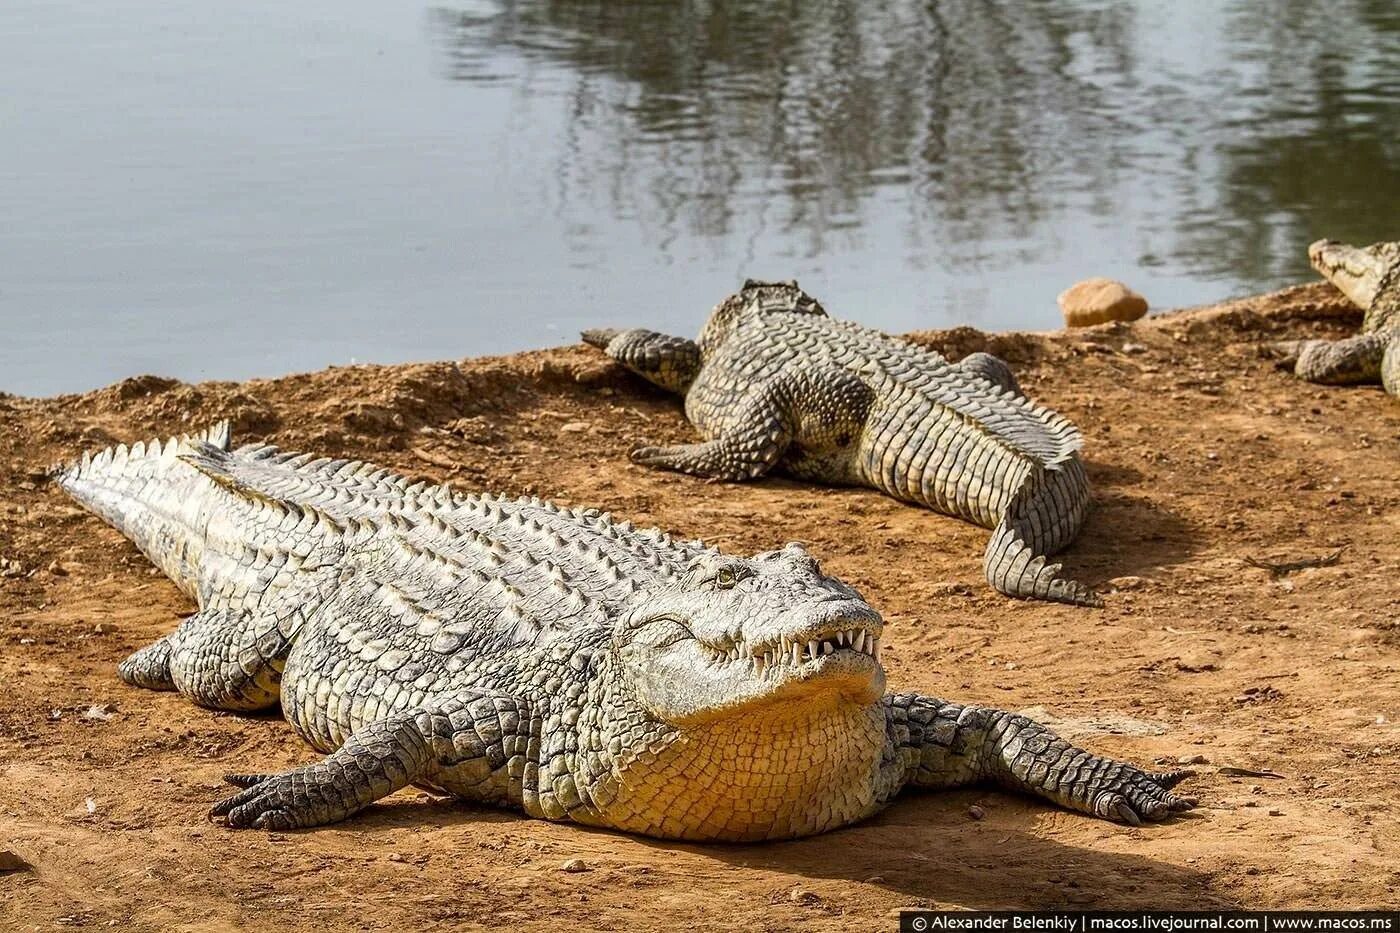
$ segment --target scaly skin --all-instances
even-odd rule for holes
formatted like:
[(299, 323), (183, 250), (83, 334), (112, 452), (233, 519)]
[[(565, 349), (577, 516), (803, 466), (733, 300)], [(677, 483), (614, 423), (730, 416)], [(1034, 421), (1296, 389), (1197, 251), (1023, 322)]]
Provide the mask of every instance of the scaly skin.
[(239, 791), (211, 809), (230, 826), (287, 829), (335, 822), (412, 783), (545, 818), (675, 839), (744, 841), (805, 836), (842, 826), (876, 812), (905, 787), (942, 788), (989, 780), (1093, 815), (1129, 823), (1162, 819), (1195, 803), (1170, 791), (1184, 773), (1153, 774), (1077, 749), (1022, 716), (909, 694), (884, 695), (880, 615), (796, 545), (744, 559), (617, 521), (592, 509), (568, 510), (534, 498), (511, 501), (416, 484), (367, 464), (290, 455), (256, 444), (230, 452), (226, 425), (197, 436), (106, 451), (60, 472), (59, 485), (122, 531), (199, 604), (194, 616), (118, 668), (126, 682), (152, 689), (176, 689), (200, 705), (233, 711), (280, 707), (294, 729), (326, 758), (284, 773), (229, 774)]
[(1361, 249), (1330, 240), (1319, 240), (1309, 247), (1309, 257), (1314, 268), (1366, 313), (1359, 335), (1339, 341), (1310, 340), (1281, 342), (1275, 345), (1281, 352), (1283, 365), (1293, 368), (1296, 375), (1310, 382), (1334, 385), (1381, 383), (1390, 395), (1400, 397), (1400, 242), (1381, 242)]
[(1082, 439), (1073, 424), (1026, 399), (1006, 363), (988, 353), (974, 353), (954, 366), (934, 352), (852, 323), (834, 320), (794, 283), (750, 282), (714, 309), (697, 342), (640, 329), (587, 331), (584, 340), (659, 386), (684, 395), (686, 415), (706, 440), (676, 447), (642, 447), (632, 452), (638, 462), (722, 480), (749, 480), (776, 468), (799, 478), (843, 485), (865, 485), (994, 530), (983, 559), (987, 581), (1005, 595), (1095, 606), (1103, 603), (1087, 586), (1060, 576), (1061, 566), (1045, 559), (1072, 543), (1089, 511), (1090, 493), (1078, 451)]

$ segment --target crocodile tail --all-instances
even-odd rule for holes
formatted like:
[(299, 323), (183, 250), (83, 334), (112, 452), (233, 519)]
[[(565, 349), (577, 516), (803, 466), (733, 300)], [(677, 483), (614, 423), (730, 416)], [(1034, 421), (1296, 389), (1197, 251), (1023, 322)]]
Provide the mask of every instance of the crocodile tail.
[(1102, 607), (1103, 601), (1089, 586), (1061, 576), (1062, 564), (1049, 562), (1046, 555), (1067, 546), (1077, 533), (1088, 511), (1089, 499), (1087, 482), (1081, 461), (1072, 458), (1055, 471), (1035, 471), (1029, 475), (994, 529), (984, 557), (984, 567), (988, 582), (999, 592), (1012, 597), (1044, 600), (1093, 607)]
[(230, 425), (224, 420), (203, 431), (172, 438), (111, 447), (95, 454), (86, 453), (77, 461), (53, 469), (54, 482), (78, 502), (119, 530), (188, 594), (195, 595), (197, 558), (202, 551), (202, 531), (198, 529), (199, 513), (209, 481), (179, 458), (197, 445), (208, 444), (227, 450), (230, 443)]

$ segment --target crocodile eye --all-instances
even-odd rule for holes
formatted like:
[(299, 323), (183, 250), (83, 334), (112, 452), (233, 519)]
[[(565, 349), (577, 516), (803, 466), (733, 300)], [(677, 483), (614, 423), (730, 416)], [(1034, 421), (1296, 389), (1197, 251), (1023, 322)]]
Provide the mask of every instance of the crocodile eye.
[(734, 587), (738, 580), (738, 575), (732, 568), (721, 568), (716, 575), (716, 584), (719, 589), (729, 589)]

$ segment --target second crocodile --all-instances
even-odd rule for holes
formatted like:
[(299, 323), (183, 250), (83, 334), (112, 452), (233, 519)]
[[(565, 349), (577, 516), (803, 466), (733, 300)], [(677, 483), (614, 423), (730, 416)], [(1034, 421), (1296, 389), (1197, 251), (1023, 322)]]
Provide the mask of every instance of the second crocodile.
[(685, 396), (686, 416), (706, 438), (702, 443), (636, 449), (632, 457), (639, 462), (722, 480), (752, 479), (776, 468), (799, 478), (844, 485), (865, 485), (994, 530), (983, 559), (986, 578), (997, 591), (1010, 596), (1093, 606), (1103, 603), (1089, 587), (1061, 575), (1061, 566), (1046, 559), (1074, 541), (1090, 507), (1089, 486), (1079, 454), (1081, 433), (1063, 417), (1026, 399), (1005, 362), (987, 353), (975, 353), (954, 365), (933, 351), (850, 322), (835, 320), (795, 283), (750, 282), (714, 309), (696, 342), (641, 329), (585, 331), (584, 340), (657, 385)]

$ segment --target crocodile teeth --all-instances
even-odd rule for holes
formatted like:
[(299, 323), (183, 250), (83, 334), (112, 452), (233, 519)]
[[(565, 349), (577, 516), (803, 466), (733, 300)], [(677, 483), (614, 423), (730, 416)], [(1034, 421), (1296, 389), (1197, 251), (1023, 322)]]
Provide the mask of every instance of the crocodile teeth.
[(860, 651), (864, 651), (865, 635), (864, 630), (858, 630), (855, 634), (852, 641), (852, 645), (855, 650)]
[(828, 655), (833, 653), (835, 649), (830, 641), (826, 641), (822, 643), (823, 653)]
[(876, 637), (872, 637), (871, 642), (871, 652), (870, 652), (877, 662), (880, 660), (881, 655), (880, 646), (880, 640)]
[(817, 659), (821, 655), (820, 644), (817, 640), (811, 640), (807, 642), (807, 652), (811, 660)]
[(791, 650), (791, 660), (794, 665), (800, 665), (802, 662), (801, 658), (802, 650), (800, 644), (793, 642)]

